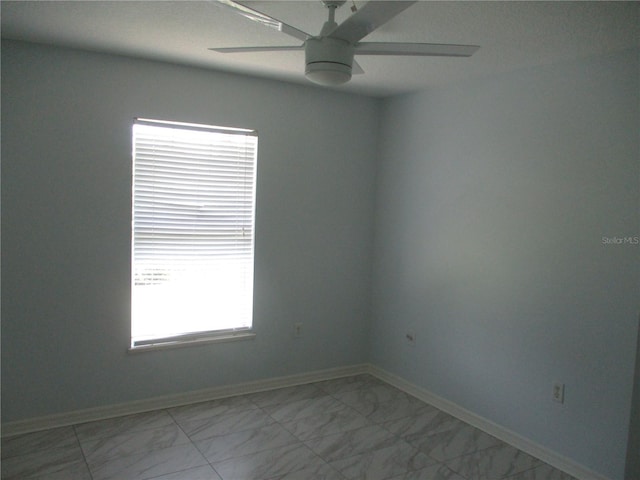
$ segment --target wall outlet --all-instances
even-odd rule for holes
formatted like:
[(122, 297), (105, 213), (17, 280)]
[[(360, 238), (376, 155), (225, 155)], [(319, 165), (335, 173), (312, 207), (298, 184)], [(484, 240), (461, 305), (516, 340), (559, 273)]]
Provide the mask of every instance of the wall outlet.
[(405, 338), (407, 343), (411, 346), (415, 346), (416, 342), (416, 338), (415, 333), (410, 331), (405, 334)]
[(552, 400), (559, 403), (564, 403), (564, 395), (565, 383), (556, 382), (553, 384), (552, 391)]
[(300, 322), (294, 324), (294, 337), (298, 338), (302, 336), (302, 332), (303, 324)]

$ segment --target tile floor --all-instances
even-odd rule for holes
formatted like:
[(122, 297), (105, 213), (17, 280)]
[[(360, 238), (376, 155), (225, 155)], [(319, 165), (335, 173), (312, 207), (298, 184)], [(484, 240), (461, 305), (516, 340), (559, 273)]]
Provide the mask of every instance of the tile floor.
[(537, 459), (368, 375), (350, 377), (81, 424), (2, 439), (2, 479), (93, 480), (343, 480), (352, 479), (387, 480), (575, 480)]

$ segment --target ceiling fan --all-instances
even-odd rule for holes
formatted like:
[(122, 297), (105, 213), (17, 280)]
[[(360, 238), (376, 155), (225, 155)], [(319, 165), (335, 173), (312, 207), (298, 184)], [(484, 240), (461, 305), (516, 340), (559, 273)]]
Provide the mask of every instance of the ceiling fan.
[(272, 17), (233, 0), (217, 0), (217, 4), (260, 24), (277, 30), (304, 42), (297, 46), (271, 46), (216, 48), (208, 49), (222, 53), (263, 52), (305, 50), (305, 75), (309, 80), (322, 85), (338, 85), (349, 81), (353, 73), (365, 73), (354, 59), (354, 55), (433, 56), (450, 57), (469, 57), (481, 47), (474, 45), (415, 43), (362, 42), (360, 40), (416, 2), (395, 0), (377, 1), (369, 1), (339, 25), (335, 21), (335, 11), (347, 0), (321, 0), (329, 11), (329, 16), (318, 35), (311, 35)]

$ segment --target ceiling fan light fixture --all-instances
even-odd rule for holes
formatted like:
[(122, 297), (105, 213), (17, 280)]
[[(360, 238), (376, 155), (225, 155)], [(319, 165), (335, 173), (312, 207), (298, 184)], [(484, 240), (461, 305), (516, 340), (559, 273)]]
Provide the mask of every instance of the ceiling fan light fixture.
[(349, 81), (352, 75), (352, 70), (351, 66), (333, 62), (316, 62), (307, 64), (305, 74), (308, 79), (313, 82), (325, 86), (334, 86), (343, 84)]
[(315, 83), (326, 86), (333, 86), (342, 84), (347, 82), (351, 79), (354, 50), (353, 45), (345, 41), (328, 37), (311, 37), (305, 43), (305, 63), (306, 65), (305, 74), (308, 79)]

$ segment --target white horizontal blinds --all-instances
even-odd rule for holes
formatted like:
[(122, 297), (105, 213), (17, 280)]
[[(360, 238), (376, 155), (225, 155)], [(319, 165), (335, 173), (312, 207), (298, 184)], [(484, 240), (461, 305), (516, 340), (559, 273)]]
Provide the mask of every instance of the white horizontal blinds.
[(133, 344), (153, 343), (154, 339), (168, 339), (201, 332), (206, 333), (250, 328), (252, 321), (254, 219), (257, 136), (252, 132), (164, 122), (137, 121), (133, 127), (134, 151), (133, 196), (133, 253), (132, 332)]

